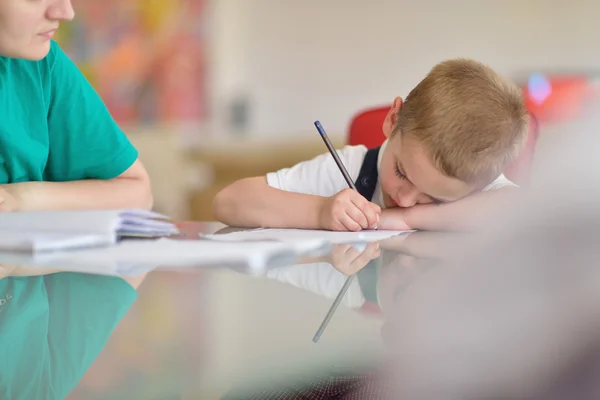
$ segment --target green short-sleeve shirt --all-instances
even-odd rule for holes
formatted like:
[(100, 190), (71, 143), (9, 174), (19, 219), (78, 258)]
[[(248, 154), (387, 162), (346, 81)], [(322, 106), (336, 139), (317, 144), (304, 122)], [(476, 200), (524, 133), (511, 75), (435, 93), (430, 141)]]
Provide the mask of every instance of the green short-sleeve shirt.
[(118, 176), (131, 166), (137, 158), (137, 152), (125, 135), (116, 124), (99, 96), (74, 64), (60, 48), (56, 42), (52, 42), (49, 54), (41, 61), (32, 61), (0, 57), (0, 184), (30, 181), (54, 181), (58, 182), (88, 179), (111, 179)]
[(72, 273), (57, 273), (45, 276), (4, 278), (0, 280), (0, 399), (46, 400), (63, 399), (70, 393), (102, 350), (114, 329), (137, 298), (137, 292), (121, 278)]

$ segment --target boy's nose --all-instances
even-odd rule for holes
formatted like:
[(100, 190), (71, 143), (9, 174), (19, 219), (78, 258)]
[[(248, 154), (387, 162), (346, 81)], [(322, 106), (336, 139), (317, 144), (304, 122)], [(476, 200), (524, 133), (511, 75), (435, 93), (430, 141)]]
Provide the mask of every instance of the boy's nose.
[(406, 207), (410, 207), (414, 206), (417, 202), (420, 195), (419, 191), (414, 188), (402, 190), (398, 195), (398, 206), (406, 208)]

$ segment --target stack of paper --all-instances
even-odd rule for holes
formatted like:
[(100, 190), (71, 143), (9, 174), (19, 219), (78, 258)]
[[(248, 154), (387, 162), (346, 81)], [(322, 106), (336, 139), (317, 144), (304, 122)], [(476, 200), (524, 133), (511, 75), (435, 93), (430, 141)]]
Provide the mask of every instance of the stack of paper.
[(136, 236), (167, 236), (179, 233), (177, 227), (162, 215), (153, 212), (142, 210), (93, 210), (89, 211), (40, 211), (5, 213), (0, 214), (0, 249), (16, 251), (46, 251), (80, 247), (101, 246), (115, 243), (119, 237)]

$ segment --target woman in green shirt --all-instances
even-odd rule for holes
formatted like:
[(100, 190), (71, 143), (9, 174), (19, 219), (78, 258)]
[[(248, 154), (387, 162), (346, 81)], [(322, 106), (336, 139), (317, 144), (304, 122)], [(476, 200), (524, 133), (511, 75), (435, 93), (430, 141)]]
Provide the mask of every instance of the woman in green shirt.
[(1, 0), (0, 5), (0, 212), (35, 210), (130, 208), (151, 208), (152, 200), (149, 179), (135, 149), (113, 119), (102, 101), (75, 65), (51, 38), (61, 22), (70, 20), (75, 16), (70, 0)]

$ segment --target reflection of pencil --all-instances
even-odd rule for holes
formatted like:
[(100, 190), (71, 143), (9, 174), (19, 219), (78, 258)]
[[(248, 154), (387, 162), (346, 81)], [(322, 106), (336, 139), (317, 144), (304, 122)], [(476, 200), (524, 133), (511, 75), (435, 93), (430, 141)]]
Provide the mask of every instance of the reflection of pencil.
[(348, 277), (340, 291), (336, 297), (333, 303), (313, 338), (313, 342), (317, 343), (323, 333), (341, 301), (345, 295), (353, 280), (356, 274), (353, 274)]

